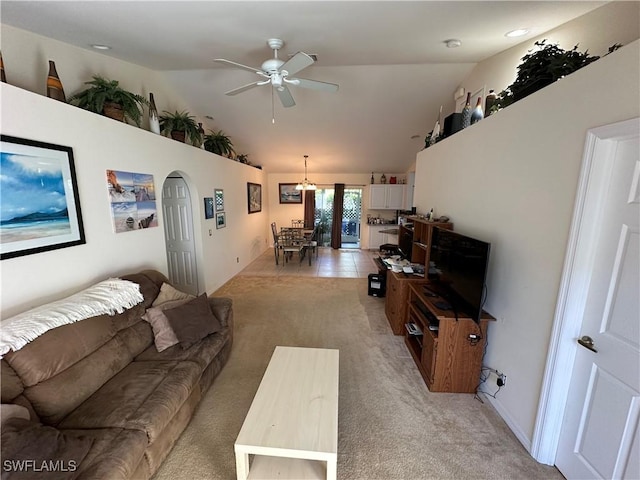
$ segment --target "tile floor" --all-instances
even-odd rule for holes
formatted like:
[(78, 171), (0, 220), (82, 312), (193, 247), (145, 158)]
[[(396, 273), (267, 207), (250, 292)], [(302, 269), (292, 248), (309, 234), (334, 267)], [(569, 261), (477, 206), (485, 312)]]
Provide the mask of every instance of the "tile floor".
[(310, 267), (306, 256), (300, 263), (296, 254), (288, 263), (283, 264), (282, 253), (280, 256), (279, 265), (276, 265), (273, 249), (269, 249), (238, 274), (242, 275), (275, 276), (285, 275), (292, 276), (336, 277), (353, 278), (367, 278), (370, 273), (378, 273), (378, 269), (372, 258), (378, 256), (378, 251), (371, 251), (356, 249), (334, 249), (327, 247), (321, 247), (318, 251), (318, 257), (312, 256), (312, 263)]

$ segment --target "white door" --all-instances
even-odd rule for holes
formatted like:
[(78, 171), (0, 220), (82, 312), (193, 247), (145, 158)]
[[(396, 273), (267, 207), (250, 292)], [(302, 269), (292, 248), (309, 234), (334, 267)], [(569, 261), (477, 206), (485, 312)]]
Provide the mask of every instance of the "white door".
[(163, 192), (163, 204), (165, 235), (167, 253), (169, 277), (170, 281), (177, 289), (194, 295), (198, 294), (195, 246), (193, 231), (191, 200), (188, 188), (183, 178), (179, 177), (169, 177), (164, 181)]
[[(640, 282), (640, 233), (639, 229), (640, 209), (640, 157), (638, 126), (634, 134), (603, 141), (595, 147), (594, 160), (596, 178), (590, 178), (585, 208), (594, 208), (582, 219), (588, 223), (590, 214), (595, 225), (585, 225), (585, 230), (593, 232), (592, 238), (587, 241), (590, 268), (575, 272), (583, 283), (584, 298), (581, 327), (575, 341), (582, 339), (582, 344), (577, 344), (573, 369), (557, 450), (556, 465), (567, 479), (640, 479), (640, 440), (638, 430), (640, 415), (640, 308), (639, 304)], [(589, 342), (588, 336), (593, 342), (592, 350), (588, 348)]]

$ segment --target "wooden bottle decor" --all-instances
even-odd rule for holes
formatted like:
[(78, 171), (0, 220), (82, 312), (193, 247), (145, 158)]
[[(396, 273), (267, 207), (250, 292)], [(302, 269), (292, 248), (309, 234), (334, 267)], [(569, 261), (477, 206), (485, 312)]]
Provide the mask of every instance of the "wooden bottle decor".
[(7, 83), (5, 73), (3, 61), (1, 51), (0, 54), (0, 81), (3, 83)]
[(155, 104), (154, 97), (153, 93), (150, 93), (149, 115), (149, 119), (150, 131), (156, 134), (160, 134), (161, 133), (160, 129), (158, 112)]
[(66, 102), (66, 98), (64, 92), (62, 84), (56, 70), (55, 63), (49, 59), (49, 71), (47, 79), (47, 97), (64, 102)]

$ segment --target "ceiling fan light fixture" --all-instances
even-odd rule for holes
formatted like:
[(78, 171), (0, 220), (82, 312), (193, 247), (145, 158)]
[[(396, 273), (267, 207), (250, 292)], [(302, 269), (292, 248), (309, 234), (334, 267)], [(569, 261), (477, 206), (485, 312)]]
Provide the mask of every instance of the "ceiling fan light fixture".
[(305, 174), (304, 181), (297, 184), (295, 188), (295, 189), (299, 191), (304, 190), (316, 190), (317, 188), (316, 184), (308, 181), (307, 176), (307, 161), (308, 155), (304, 155), (305, 169)]

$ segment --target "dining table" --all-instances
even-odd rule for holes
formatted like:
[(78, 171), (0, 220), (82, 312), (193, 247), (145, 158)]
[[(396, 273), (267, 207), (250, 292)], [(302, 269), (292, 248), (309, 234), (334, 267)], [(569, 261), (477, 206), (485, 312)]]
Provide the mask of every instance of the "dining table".
[(312, 253), (307, 251), (317, 247), (317, 244), (314, 245), (314, 238), (316, 229), (293, 227), (282, 227), (280, 231), (280, 244), (284, 251), (285, 255), (288, 253), (292, 254), (293, 250), (287, 251), (287, 247), (292, 247), (299, 248), (299, 263), (302, 264), (303, 259), (307, 256), (309, 267), (312, 263)]

